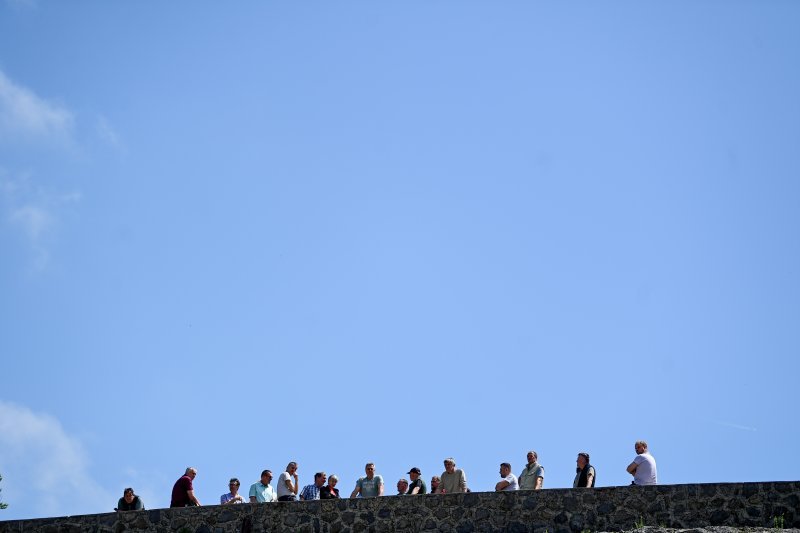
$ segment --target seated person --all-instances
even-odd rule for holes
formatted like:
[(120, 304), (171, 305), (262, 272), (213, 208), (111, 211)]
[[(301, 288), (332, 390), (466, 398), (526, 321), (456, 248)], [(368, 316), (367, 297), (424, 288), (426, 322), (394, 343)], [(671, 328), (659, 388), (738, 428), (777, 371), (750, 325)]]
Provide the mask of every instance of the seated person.
[(143, 510), (144, 508), (140, 499), (134, 492), (132, 488), (125, 488), (124, 491), (123, 497), (119, 499), (117, 508), (115, 508), (115, 511), (120, 511)]

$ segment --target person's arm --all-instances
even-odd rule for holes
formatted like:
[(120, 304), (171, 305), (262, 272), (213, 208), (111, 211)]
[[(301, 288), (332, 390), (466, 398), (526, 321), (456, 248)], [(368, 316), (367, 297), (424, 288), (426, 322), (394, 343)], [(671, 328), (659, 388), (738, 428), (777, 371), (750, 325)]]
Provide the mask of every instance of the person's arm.
[(418, 494), (420, 492), (421, 488), (421, 484), (417, 484), (411, 491), (409, 494), (414, 495)]
[(290, 484), (289, 488), (292, 489), (292, 490), (295, 495), (295, 497), (298, 493), (298, 474), (296, 473), (292, 475), (294, 479), (293, 488)]
[(497, 491), (502, 491), (510, 485), (510, 483), (504, 479), (497, 483), (495, 489)]
[(542, 488), (543, 484), (543, 477), (541, 476), (537, 476), (536, 479), (534, 490), (539, 490)]
[(635, 475), (636, 471), (638, 467), (637, 463), (634, 460), (627, 468), (627, 472), (631, 474), (631, 475)]
[(587, 474), (587, 488), (591, 488), (593, 485), (594, 473), (594, 469), (590, 468)]
[(197, 506), (201, 506), (199, 500), (195, 497), (193, 488), (187, 491), (187, 495), (190, 501), (191, 501)]
[(379, 484), (378, 495), (379, 497), (384, 495), (384, 485), (382, 481)]
[(467, 487), (466, 476), (463, 470), (460, 470), (460, 474), (459, 485), (460, 492), (465, 493), (467, 492)]
[(360, 479), (359, 479), (356, 484), (355, 488), (351, 494), (350, 498), (356, 498), (360, 492), (361, 490), (361, 486)]

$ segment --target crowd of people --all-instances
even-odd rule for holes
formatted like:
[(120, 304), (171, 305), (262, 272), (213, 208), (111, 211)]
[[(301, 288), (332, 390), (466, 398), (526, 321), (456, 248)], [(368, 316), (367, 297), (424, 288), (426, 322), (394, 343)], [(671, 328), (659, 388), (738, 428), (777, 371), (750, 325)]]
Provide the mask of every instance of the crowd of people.
[[(291, 461), (279, 476), (275, 488), (271, 483), (273, 475), (271, 470), (262, 470), (260, 480), (250, 485), (247, 497), (239, 493), (240, 481), (236, 478), (230, 479), (227, 493), (220, 496), (220, 505), (285, 501), (331, 499), (340, 498), (337, 476), (319, 472), (315, 473), (313, 482), (299, 489), (298, 463)], [(439, 476), (434, 475), (430, 481), (430, 492), (418, 467), (411, 468), (407, 473), (410, 479), (400, 478), (397, 482), (397, 496), (470, 492), (465, 472), (456, 466), (456, 460), (450, 457), (444, 460), (444, 472)], [(500, 480), (495, 486), (495, 491), (536, 490), (542, 489), (544, 484), (544, 467), (538, 463), (538, 454), (532, 450), (527, 453), (527, 464), (518, 476), (513, 475), (511, 464), (506, 462), (500, 464)], [(645, 441), (636, 441), (635, 446), (636, 455), (626, 471), (633, 476), (632, 485), (657, 485), (656, 463)], [(170, 507), (201, 506), (194, 492), (193, 481), (198, 473), (194, 467), (189, 467), (173, 486)], [(376, 472), (374, 463), (366, 463), (364, 476), (358, 479), (349, 498), (385, 496), (384, 479)], [(590, 488), (595, 487), (597, 473), (587, 452), (579, 452), (576, 461), (576, 473), (573, 488)], [(126, 488), (115, 509), (119, 511), (140, 510), (144, 508), (141, 500), (131, 488)]]

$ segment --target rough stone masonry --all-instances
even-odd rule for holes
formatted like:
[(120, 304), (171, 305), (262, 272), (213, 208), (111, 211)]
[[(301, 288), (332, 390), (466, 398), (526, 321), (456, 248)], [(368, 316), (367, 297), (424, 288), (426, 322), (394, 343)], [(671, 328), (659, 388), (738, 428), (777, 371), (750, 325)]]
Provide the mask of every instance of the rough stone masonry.
[(800, 528), (800, 481), (608, 487), (592, 489), (554, 489), (497, 493), (476, 493), (268, 503), (119, 512), (91, 515), (0, 522), (0, 533), (22, 532), (39, 533), (107, 532), (196, 533), (305, 532), (314, 533), (365, 532), (508, 532), (569, 533), (631, 530), (641, 525), (676, 529), (702, 528), (709, 526), (727, 526), (739, 528), (773, 528), (777, 523), (786, 528)]

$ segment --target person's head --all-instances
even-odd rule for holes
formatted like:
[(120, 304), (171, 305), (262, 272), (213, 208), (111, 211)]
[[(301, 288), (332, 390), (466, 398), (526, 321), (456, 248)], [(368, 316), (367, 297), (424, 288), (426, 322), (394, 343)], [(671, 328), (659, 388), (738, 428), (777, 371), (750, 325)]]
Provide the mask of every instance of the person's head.
[(397, 483), (398, 494), (404, 494), (408, 491), (409, 481), (404, 478), (400, 478)]
[(327, 479), (327, 476), (325, 472), (317, 472), (315, 475), (314, 480), (314, 484), (318, 487), (322, 487), (325, 483)]
[(338, 478), (335, 474), (328, 477), (328, 484), (331, 488), (335, 487), (338, 482)]
[(185, 471), (185, 475), (189, 476), (192, 480), (195, 478), (197, 474), (197, 470), (193, 467), (187, 467)]
[(238, 491), (239, 486), (240, 488), (240, 481), (236, 478), (231, 478), (229, 482), (229, 486), (230, 492), (235, 495)]
[(500, 464), (500, 476), (504, 478), (510, 474), (511, 472), (511, 467), (510, 463), (505, 462)]
[(365, 466), (365, 471), (367, 479), (371, 480), (374, 476), (375, 472), (375, 467), (374, 463), (367, 463)]
[(439, 486), (440, 482), (440, 478), (441, 477), (433, 475), (431, 479), (431, 489), (432, 491), (436, 489)]
[(647, 442), (642, 440), (641, 441), (637, 441), (635, 444), (635, 449), (637, 454), (642, 454), (647, 452), (648, 448)]
[(298, 467), (298, 466), (296, 462), (289, 462), (286, 468), (286, 471), (291, 475), (292, 475), (297, 471)]
[(421, 475), (421, 471), (418, 467), (414, 467), (410, 469), (410, 470), (407, 474), (409, 475), (412, 481), (416, 481)]
[(532, 464), (536, 462), (538, 459), (538, 455), (536, 451), (530, 450), (527, 454), (527, 458), (528, 464)]
[(260, 480), (263, 486), (264, 485), (268, 485), (271, 481), (273, 477), (272, 472), (267, 469), (262, 471)]
[(131, 503), (133, 500), (135, 496), (134, 491), (133, 489), (129, 487), (124, 489), (123, 497), (126, 502), (127, 503)]
[(589, 459), (590, 457), (588, 453), (584, 452), (580, 452), (577, 457), (577, 466), (580, 470), (581, 469), (585, 468), (589, 463)]
[(456, 463), (454, 458), (450, 457), (444, 460), (444, 464), (445, 470), (448, 473), (453, 473), (455, 470)]

